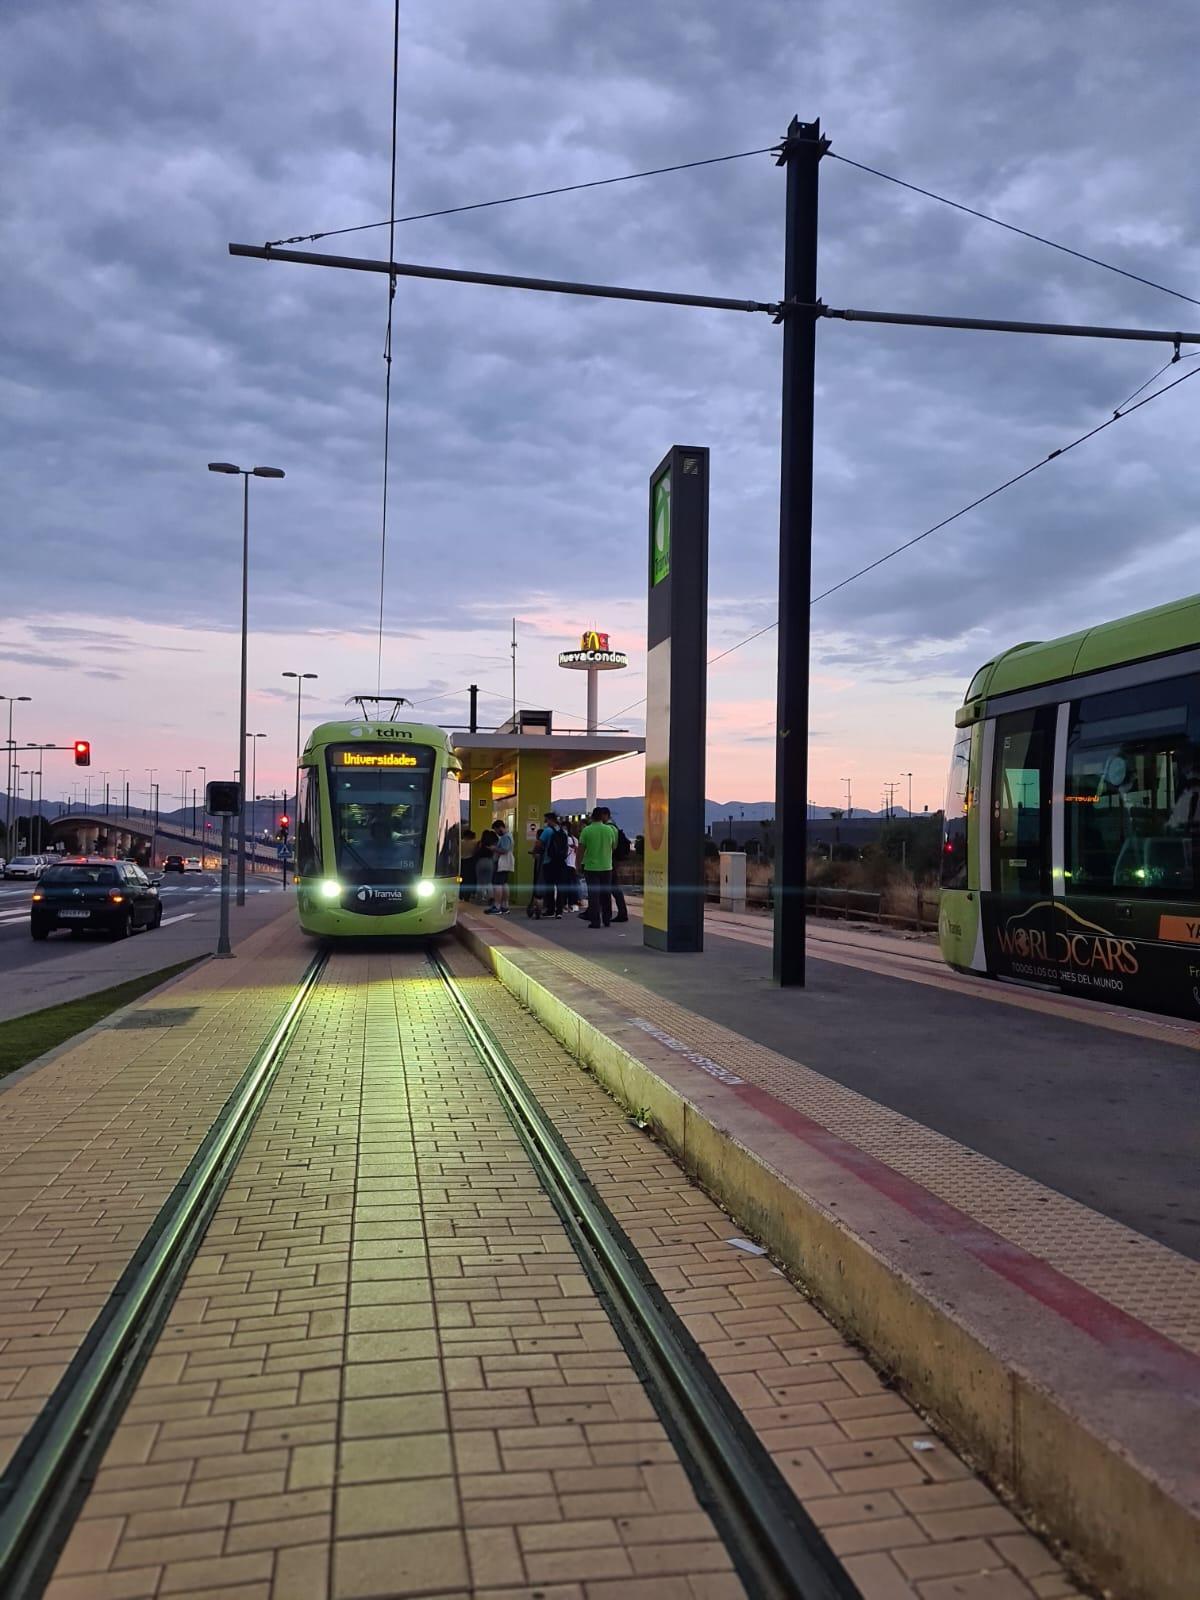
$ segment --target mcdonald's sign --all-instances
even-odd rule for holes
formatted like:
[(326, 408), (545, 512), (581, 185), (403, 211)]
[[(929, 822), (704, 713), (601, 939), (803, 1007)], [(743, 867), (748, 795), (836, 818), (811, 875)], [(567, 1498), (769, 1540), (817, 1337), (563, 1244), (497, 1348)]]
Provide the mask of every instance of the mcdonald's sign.
[(611, 648), (609, 633), (591, 629), (583, 632), (579, 649), (561, 652), (558, 657), (559, 667), (577, 669), (606, 670), (620, 669), (627, 666), (627, 655)]

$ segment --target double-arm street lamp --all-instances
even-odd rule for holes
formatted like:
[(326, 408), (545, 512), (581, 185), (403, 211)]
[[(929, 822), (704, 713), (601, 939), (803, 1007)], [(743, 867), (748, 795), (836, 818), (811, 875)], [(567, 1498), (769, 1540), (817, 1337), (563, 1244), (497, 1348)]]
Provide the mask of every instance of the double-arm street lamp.
[(14, 765), (13, 708), (16, 703), (30, 703), (33, 698), (27, 695), (9, 696), (0, 695), (0, 700), (8, 700), (8, 715), (7, 762), (5, 834), (5, 852), (10, 856), (14, 853), (12, 849), (12, 817), (13, 809)]
[[(282, 479), (286, 475), (282, 469), (260, 466), (245, 470), (228, 462), (212, 462), (207, 465), (210, 471), (244, 476), (243, 512), (241, 655), (239, 745), (237, 767), (244, 793), (247, 700), (248, 586), (248, 535), (249, 477)], [(237, 824), (237, 905), (244, 905), (246, 872), (245, 829), (245, 809), (243, 805)]]
[(319, 675), (315, 673), (284, 671), (281, 676), (295, 679), (297, 683), (296, 758), (295, 791), (295, 810), (299, 812), (299, 788), (301, 741), (301, 712), (302, 686), (304, 680), (316, 680)]

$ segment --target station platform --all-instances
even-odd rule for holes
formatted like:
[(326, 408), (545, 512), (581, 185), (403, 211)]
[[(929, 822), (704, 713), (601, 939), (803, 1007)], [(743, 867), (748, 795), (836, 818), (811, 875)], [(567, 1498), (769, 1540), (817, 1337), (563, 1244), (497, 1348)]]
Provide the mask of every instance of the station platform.
[(669, 955), (645, 948), (633, 899), (629, 923), (592, 931), (578, 917), (536, 921), (466, 912), (467, 943), (586, 1067), (627, 1105), (640, 1105), (668, 1148), (808, 1289), (841, 1328), (1032, 1516), (1056, 1531), (1094, 1581), (1117, 1594), (1190, 1594), (1200, 1565), (1200, 1271), (1195, 1260), (1195, 1029), (1065, 998), (961, 978), (942, 967), (928, 941), (824, 924), (812, 926), (809, 988), (782, 992), (770, 984), (770, 924), (762, 916), (712, 912), (702, 955)]
[[(124, 1600), (171, 1595), (283, 1600), (486, 1596), (520, 1600), (717, 1600), (760, 1593), (679, 1424), (628, 1349), (483, 1066), (447, 985), (426, 951), (337, 951), (315, 972), (312, 945), (283, 919), (247, 939), (237, 961), (202, 965), (0, 1091), (0, 1204), (4, 1212), (0, 1373), (6, 1466), (0, 1528), (8, 1541), (15, 1507), (74, 1398), (113, 1305), (131, 1291), (127, 1265), (183, 1188), (196, 1150), (286, 1012), (292, 1015), (268, 1087), (163, 1319), (125, 1369), (121, 1404), (80, 1448), (96, 1452), (75, 1490), (32, 1525), (45, 1544), (33, 1588), (55, 1600)], [(451, 945), (443, 956), (471, 1010), (508, 1052), (674, 1319), (762, 1476), (761, 1494), (813, 1537), (835, 1594), (878, 1600), (1073, 1596), (1078, 1590), (1052, 1553), (680, 1165), (468, 950)]]

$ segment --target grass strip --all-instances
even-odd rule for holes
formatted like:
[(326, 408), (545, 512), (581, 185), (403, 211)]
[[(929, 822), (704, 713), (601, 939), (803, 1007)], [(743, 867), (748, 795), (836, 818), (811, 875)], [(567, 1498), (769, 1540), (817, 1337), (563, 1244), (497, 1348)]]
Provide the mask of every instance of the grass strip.
[(195, 964), (202, 956), (189, 959), (98, 992), (0, 1023), (0, 1078), (5, 1076), (52, 1049)]

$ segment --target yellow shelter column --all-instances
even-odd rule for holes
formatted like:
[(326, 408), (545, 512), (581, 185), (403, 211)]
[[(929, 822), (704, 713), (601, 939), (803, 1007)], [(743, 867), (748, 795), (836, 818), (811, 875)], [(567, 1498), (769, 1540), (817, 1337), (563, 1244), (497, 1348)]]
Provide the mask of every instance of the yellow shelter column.
[(546, 811), (551, 808), (551, 758), (549, 753), (522, 751), (517, 757), (516, 788), (516, 813), (514, 833), (516, 869), (511, 883), (513, 904), (528, 905), (533, 882), (534, 866), (533, 848)]
[(469, 809), (469, 826), (478, 838), (490, 824), (493, 817), (492, 778), (490, 774), (486, 776), (472, 778), (469, 787), (470, 802)]

